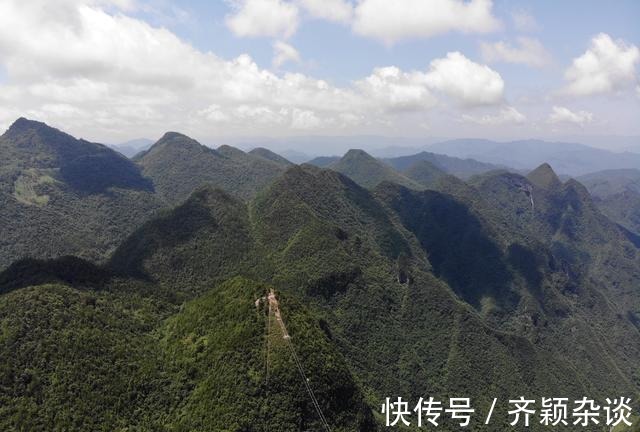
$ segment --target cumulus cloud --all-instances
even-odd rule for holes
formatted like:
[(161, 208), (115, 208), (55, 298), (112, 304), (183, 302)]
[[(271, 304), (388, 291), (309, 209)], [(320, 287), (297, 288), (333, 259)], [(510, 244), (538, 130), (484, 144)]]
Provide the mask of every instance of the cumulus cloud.
[(257, 37), (262, 36), (287, 38), (294, 34), (297, 29), (299, 22), (299, 12), (297, 7), (293, 4), (285, 2), (281, 0), (232, 0), (232, 5), (234, 12), (226, 18), (226, 23), (228, 27), (236, 36), (243, 37)]
[(515, 108), (513, 107), (502, 107), (498, 113), (479, 116), (469, 115), (462, 115), (463, 120), (480, 125), (490, 125), (492, 126), (508, 124), (521, 124), (526, 121), (526, 117)]
[(549, 64), (551, 60), (551, 56), (540, 42), (536, 39), (525, 37), (518, 37), (516, 47), (504, 41), (492, 43), (483, 42), (480, 46), (482, 56), (485, 61), (490, 63), (497, 62), (517, 63), (535, 67), (543, 67)]
[[(64, 0), (55, 6), (66, 6), (65, 13), (53, 19), (47, 9), (50, 2), (41, 0), (39, 5), (34, 1), (7, 0), (0, 3), (0, 65), (6, 72), (6, 80), (0, 87), (0, 105), (7, 107), (0, 112), (3, 125), (22, 114), (106, 135), (126, 133), (127, 129), (147, 125), (152, 129), (204, 129), (222, 123), (239, 128), (255, 124), (252, 115), (286, 128), (294, 124), (318, 124), (293, 112), (292, 108), (314, 112), (317, 117), (336, 122), (344, 111), (362, 111), (363, 96), (352, 89), (334, 87), (323, 81), (299, 74), (277, 75), (261, 68), (246, 54), (230, 61), (196, 50), (167, 30), (153, 27), (143, 21), (118, 13), (110, 14), (93, 2), (71, 1)], [(74, 121), (66, 123), (66, 118), (72, 115)]]
[(429, 89), (426, 74), (421, 72), (404, 72), (396, 67), (376, 68), (371, 75), (364, 79), (357, 82), (356, 84), (358, 88), (369, 100), (376, 101), (376, 104), (379, 108), (390, 111), (401, 111), (425, 109), (433, 107), (436, 103), (436, 100)]
[(582, 126), (593, 121), (593, 114), (586, 111), (582, 111), (574, 112), (565, 107), (554, 106), (550, 115), (548, 121), (553, 124), (564, 123), (570, 123)]
[(504, 81), (498, 73), (487, 66), (473, 62), (458, 52), (451, 52), (444, 58), (432, 60), (429, 72), (425, 75), (425, 80), (429, 87), (443, 93), (456, 100), (459, 104), (467, 106), (488, 105), (502, 102), (504, 90)]
[(464, 33), (485, 33), (494, 31), (500, 27), (500, 22), (492, 14), (492, 0), (433, 0), (429, 1), (419, 0), (360, 0), (355, 9), (353, 28), (354, 32), (360, 35), (377, 39), (388, 44), (392, 44), (405, 39), (416, 38), (425, 38), (452, 31), (456, 31)]
[(276, 41), (273, 45), (274, 51), (273, 63), (274, 67), (278, 68), (284, 64), (290, 62), (299, 63), (301, 59), (299, 52), (292, 46), (284, 42), (280, 41)]
[(614, 40), (607, 34), (601, 33), (593, 38), (589, 49), (581, 56), (573, 60), (572, 65), (565, 71), (565, 77), (568, 83), (564, 90), (569, 94), (579, 96), (618, 92), (632, 88), (636, 81), (635, 66), (640, 60), (640, 51), (637, 46), (630, 45), (621, 40)]
[(349, 23), (353, 14), (353, 7), (349, 2), (342, 0), (298, 0), (299, 4), (313, 17), (341, 23)]
[[(260, 67), (249, 55), (226, 59), (196, 49), (165, 28), (154, 27), (143, 21), (126, 15), (126, 9), (136, 5), (122, 0), (60, 0), (53, 9), (49, 0), (3, 0), (0, 4), (0, 64), (5, 76), (0, 86), (0, 125), (6, 125), (19, 116), (33, 117), (82, 135), (107, 137), (111, 140), (133, 136), (152, 136), (171, 129), (199, 135), (285, 133), (290, 130), (335, 130), (388, 124), (395, 125), (415, 120), (411, 113), (420, 116), (450, 98), (461, 107), (496, 103), (502, 101), (504, 84), (499, 74), (487, 67), (470, 61), (460, 53), (452, 53), (435, 61), (424, 71), (404, 71), (396, 67), (376, 68), (367, 76), (342, 87), (301, 73), (276, 73)], [(299, 59), (296, 49), (282, 41), (274, 44), (276, 64)]]

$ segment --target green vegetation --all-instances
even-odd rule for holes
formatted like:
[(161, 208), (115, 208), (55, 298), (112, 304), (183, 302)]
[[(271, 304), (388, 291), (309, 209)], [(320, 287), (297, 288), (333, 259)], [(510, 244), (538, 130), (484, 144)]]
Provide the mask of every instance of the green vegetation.
[(326, 167), (341, 173), (347, 176), (363, 187), (372, 188), (384, 181), (394, 182), (413, 189), (422, 189), (423, 186), (399, 173), (389, 166), (371, 156), (362, 150), (350, 150), (338, 161), (331, 164)]
[(76, 139), (42, 123), (19, 119), (0, 139), (0, 205), (2, 209), (0, 228), (0, 270), (22, 257), (52, 258), (71, 254), (101, 262), (112, 253), (116, 246), (142, 222), (148, 219), (162, 205), (153, 192), (151, 183), (141, 175), (138, 167), (124, 157), (104, 146)]
[(579, 181), (587, 187), (590, 193), (594, 197), (596, 204), (603, 213), (612, 220), (631, 232), (636, 236), (640, 235), (640, 170), (634, 169), (622, 169), (620, 170), (608, 170), (578, 177)]
[(467, 179), (473, 176), (495, 170), (500, 168), (499, 166), (481, 162), (471, 159), (463, 159), (424, 151), (414, 155), (386, 159), (383, 161), (397, 170), (402, 172), (408, 169), (417, 162), (422, 161), (426, 161), (443, 171), (450, 174), (463, 179)]
[[(39, 257), (59, 256), (64, 247), (79, 257), (16, 260), (0, 274), (0, 428), (6, 430), (187, 431), (320, 431), (322, 426), (290, 349), (289, 340), (332, 431), (375, 431), (380, 425), (380, 404), (384, 397), (470, 397), (478, 413), (485, 413), (494, 397), (503, 402), (493, 417), (506, 420), (506, 401), (515, 397), (630, 397), (640, 401), (640, 252), (632, 234), (607, 218), (583, 186), (573, 179), (562, 184), (549, 166), (542, 166), (526, 177), (503, 171), (484, 173), (463, 182), (423, 159), (406, 172), (414, 181), (362, 152), (352, 151), (329, 170), (307, 165), (285, 168), (279, 162), (229, 147), (211, 150), (184, 136), (170, 133), (140, 158), (141, 167), (163, 199), (181, 204), (151, 217), (124, 199), (158, 198), (130, 166), (98, 151), (99, 166), (113, 164), (113, 170), (97, 174), (81, 193), (63, 174), (57, 155), (67, 152), (65, 144), (84, 151), (94, 146), (52, 133), (55, 152), (42, 153), (42, 134), (52, 132), (21, 122), (0, 140), (2, 151), (31, 156), (3, 169), (4, 203), (2, 218), (53, 230), (60, 245)], [(113, 226), (123, 226), (114, 209), (138, 227), (117, 246), (107, 262), (85, 261), (96, 238), (113, 249), (117, 238), (103, 218), (114, 218)], [(19, 240), (27, 228), (20, 227), (19, 236), (3, 236), (2, 242), (44, 252), (48, 236), (39, 243), (35, 232)], [(284, 338), (284, 331), (265, 297), (273, 289), (291, 340)], [(470, 426), (473, 431), (503, 431), (505, 423), (498, 420), (487, 427), (479, 414)], [(79, 174), (95, 165), (89, 154), (66, 172)], [(130, 189), (102, 181), (111, 172), (123, 174)], [(18, 194), (31, 202), (22, 204), (13, 197), (15, 180), (21, 178)], [(40, 149), (34, 153), (17, 151), (32, 144)], [(67, 197), (65, 207), (53, 207), (61, 196)], [(44, 204), (33, 203), (43, 194), (51, 198)], [(216, 186), (201, 186), (206, 176)], [(536, 421), (530, 430), (544, 430)], [(65, 217), (53, 218), (53, 208)], [(451, 423), (441, 430), (457, 430)]]
[(248, 154), (260, 157), (277, 163), (287, 168), (295, 164), (285, 158), (265, 148), (260, 148), (260, 147), (252, 150), (248, 152)]
[(66, 255), (74, 255), (103, 263), (125, 238), (162, 208), (181, 203), (195, 190), (206, 184), (217, 186), (242, 199), (248, 199), (275, 179), (289, 165), (269, 154), (248, 154), (227, 146), (216, 151), (203, 146), (183, 135), (170, 133), (137, 158), (138, 165), (105, 146), (77, 139), (39, 122), (19, 118), (0, 139), (0, 204), (3, 208), (0, 229), (0, 270), (15, 260), (25, 258), (54, 258)]
[[(319, 428), (319, 421), (273, 315), (268, 316), (264, 301), (256, 306), (254, 301), (266, 295), (268, 287), (237, 277), (212, 289), (205, 295), (178, 308), (173, 304), (126, 290), (95, 291), (60, 285), (46, 285), (18, 290), (0, 297), (0, 424), (3, 430), (81, 430), (104, 431), (123, 430), (206, 431), (270, 430), (293, 431)], [(333, 430), (344, 431), (372, 430), (372, 416), (342, 358), (332, 346), (313, 316), (298, 303), (288, 298), (282, 305), (294, 346)], [(265, 367), (267, 319), (271, 319), (268, 380)]]
[(436, 166), (432, 163), (426, 160), (419, 160), (414, 163), (407, 169), (403, 172), (407, 177), (417, 182), (427, 188), (434, 188), (443, 177), (447, 176), (446, 172)]
[(175, 205), (183, 201), (195, 190), (207, 184), (224, 190), (244, 200), (249, 199), (283, 172), (285, 168), (282, 163), (274, 162), (263, 157), (245, 153), (229, 146), (224, 146), (217, 150), (209, 148), (188, 137), (174, 132), (166, 133), (156, 144), (136, 159), (143, 170), (144, 175), (151, 179), (158, 193), (166, 202)]

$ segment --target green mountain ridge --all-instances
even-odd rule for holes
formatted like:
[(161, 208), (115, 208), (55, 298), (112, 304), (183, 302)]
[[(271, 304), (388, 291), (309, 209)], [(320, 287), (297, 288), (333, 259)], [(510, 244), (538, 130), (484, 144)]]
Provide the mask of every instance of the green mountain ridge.
[(77, 139), (43, 123), (20, 118), (0, 138), (0, 202), (3, 208), (0, 218), (0, 270), (19, 258), (47, 259), (68, 255), (75, 255), (95, 261), (104, 261), (130, 233), (160, 210), (182, 202), (195, 190), (207, 184), (221, 187), (238, 197), (247, 199), (266, 186), (286, 169), (287, 165), (226, 146), (217, 151), (201, 145), (185, 135), (170, 132), (132, 161), (106, 146)]
[[(311, 389), (332, 431), (367, 431), (383, 430), (380, 406), (385, 397), (401, 397), (414, 403), (421, 397), (470, 397), (477, 412), (469, 428), (480, 431), (500, 431), (506, 427), (508, 400), (522, 395), (579, 398), (640, 397), (640, 247), (627, 232), (601, 212), (599, 203), (578, 180), (561, 182), (549, 165), (540, 166), (526, 176), (504, 171), (481, 172), (464, 182), (428, 159), (403, 160), (403, 173), (361, 151), (352, 150), (327, 170), (306, 164), (287, 167), (277, 161), (226, 146), (213, 150), (181, 134), (169, 133), (137, 160), (156, 194), (177, 205), (142, 220), (114, 249), (109, 259), (94, 263), (78, 257), (15, 260), (0, 276), (0, 427), (5, 430), (105, 430), (204, 431), (321, 430), (324, 424), (306, 385)], [(483, 424), (494, 397), (500, 400), (493, 425)], [(441, 430), (459, 430), (446, 421)], [(530, 430), (547, 430), (535, 421)], [(43, 162), (55, 167), (52, 156)]]
[(20, 118), (0, 138), (0, 201), (2, 208), (0, 228), (0, 270), (21, 257), (48, 258), (72, 254), (95, 260), (104, 260), (129, 233), (161, 207), (150, 181), (142, 176), (138, 167), (123, 156), (105, 146), (77, 139), (44, 124)]
[(579, 181), (586, 186), (601, 211), (611, 219), (635, 235), (640, 235), (640, 170), (634, 169), (623, 169), (621, 170), (606, 170), (578, 177)]
[(405, 186), (411, 188), (422, 189), (421, 185), (408, 178), (362, 150), (352, 149), (347, 152), (341, 159), (326, 167), (341, 173), (349, 177), (362, 186), (368, 188), (372, 188), (384, 181), (391, 181)]
[(209, 148), (182, 134), (172, 132), (166, 134), (146, 152), (137, 159), (145, 175), (152, 180), (159, 194), (170, 204), (175, 205), (185, 200), (193, 191), (206, 184), (224, 189), (242, 199), (248, 199), (276, 178), (285, 169), (282, 165), (258, 156), (248, 154), (229, 146), (224, 146), (216, 150)]
[(492, 164), (478, 161), (473, 159), (464, 159), (424, 151), (414, 155), (385, 159), (384, 161), (399, 171), (405, 171), (418, 161), (426, 161), (430, 162), (435, 166), (448, 173), (462, 179), (467, 179), (475, 175), (481, 174), (503, 168), (502, 166)]
[(288, 160), (284, 157), (272, 151), (265, 148), (259, 148), (255, 148), (248, 152), (249, 154), (261, 157), (263, 158), (287, 167), (294, 165), (293, 163)]

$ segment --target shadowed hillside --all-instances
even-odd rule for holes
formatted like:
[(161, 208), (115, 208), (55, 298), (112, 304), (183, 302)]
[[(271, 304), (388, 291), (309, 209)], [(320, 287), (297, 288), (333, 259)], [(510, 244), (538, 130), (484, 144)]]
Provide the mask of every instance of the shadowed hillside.
[(224, 146), (217, 150), (211, 149), (184, 135), (172, 132), (166, 134), (146, 152), (137, 159), (145, 175), (151, 179), (159, 195), (169, 203), (175, 205), (186, 199), (193, 191), (207, 184), (224, 190), (242, 199), (248, 199), (275, 179), (284, 169), (283, 165), (253, 154), (248, 154), (229, 146)]
[[(574, 179), (562, 184), (549, 166), (540, 167), (527, 177), (507, 172), (486, 173), (467, 183), (446, 174), (438, 180), (435, 190), (420, 191), (384, 180), (370, 191), (337, 171), (306, 165), (290, 167), (247, 203), (211, 186), (198, 189), (185, 202), (149, 221), (122, 243), (99, 278), (88, 277), (89, 263), (61, 260), (54, 262), (26, 261), (16, 264), (0, 277), (0, 317), (7, 329), (34, 328), (33, 332), (4, 333), (0, 348), (17, 347), (17, 355), (8, 357), (0, 399), (20, 409), (0, 415), (5, 425), (37, 429), (48, 422), (63, 427), (85, 421), (96, 429), (146, 425), (173, 430), (209, 430), (232, 424), (232, 430), (261, 430), (266, 423), (271, 429), (301, 431), (322, 427), (322, 415), (334, 431), (375, 430), (374, 419), (384, 397), (395, 394), (412, 401), (426, 394), (442, 399), (454, 393), (470, 397), (479, 412), (487, 411), (494, 397), (504, 400), (517, 396), (555, 394), (576, 399), (586, 394), (599, 400), (616, 393), (640, 397), (640, 378), (637, 373), (640, 350), (640, 298), (636, 290), (640, 253), (623, 231), (600, 212), (585, 188)], [(278, 295), (283, 319), (300, 362), (301, 374), (269, 297), (271, 289)], [(45, 398), (49, 409), (65, 413), (60, 418), (33, 408), (35, 401)], [(30, 316), (28, 311), (48, 308), (56, 319), (49, 321)], [(503, 424), (484, 426), (480, 417), (473, 419), (473, 430), (503, 430)], [(73, 335), (63, 352), (50, 352), (63, 335)], [(77, 377), (96, 376), (98, 396)], [(307, 378), (323, 412), (320, 416), (301, 375)], [(220, 157), (245, 157), (234, 148), (221, 148)], [(117, 355), (123, 344), (132, 347), (122, 361)], [(53, 360), (53, 370), (33, 359), (40, 357)], [(506, 405), (496, 408), (496, 418), (506, 418)], [(70, 399), (60, 396), (71, 388), (78, 389)], [(17, 369), (29, 371), (29, 377), (14, 374)], [(99, 309), (94, 322), (90, 309)], [(73, 355), (75, 368), (67, 365)]]
[(368, 154), (362, 150), (350, 150), (340, 159), (326, 167), (346, 175), (357, 183), (366, 188), (372, 188), (384, 181), (389, 181), (403, 185), (415, 189), (422, 189), (421, 185), (397, 172), (389, 166)]
[(123, 156), (105, 146), (77, 139), (44, 124), (20, 118), (0, 138), (0, 201), (2, 208), (0, 230), (0, 269), (5, 267), (12, 261), (23, 257), (50, 258), (72, 254), (95, 260), (101, 260), (111, 253), (117, 244), (161, 206), (155, 195), (151, 181), (144, 177), (136, 165)]

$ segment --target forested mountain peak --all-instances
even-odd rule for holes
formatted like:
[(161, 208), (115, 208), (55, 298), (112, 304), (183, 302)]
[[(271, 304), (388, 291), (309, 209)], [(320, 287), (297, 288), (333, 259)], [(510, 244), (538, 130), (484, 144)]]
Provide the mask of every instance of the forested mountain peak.
[(287, 166), (293, 165), (294, 164), (284, 157), (268, 149), (261, 147), (257, 147), (259, 148), (255, 148), (248, 152), (250, 154), (261, 157), (268, 160)]
[(423, 186), (400, 173), (396, 171), (392, 167), (368, 154), (368, 153), (360, 149), (351, 149), (339, 160), (328, 166), (328, 167), (349, 177), (357, 183), (366, 188), (373, 188), (383, 181), (391, 181), (415, 189), (423, 189)]
[(556, 173), (548, 163), (543, 163), (527, 175), (528, 179), (537, 186), (544, 189), (552, 189), (557, 187), (561, 185), (562, 183)]

